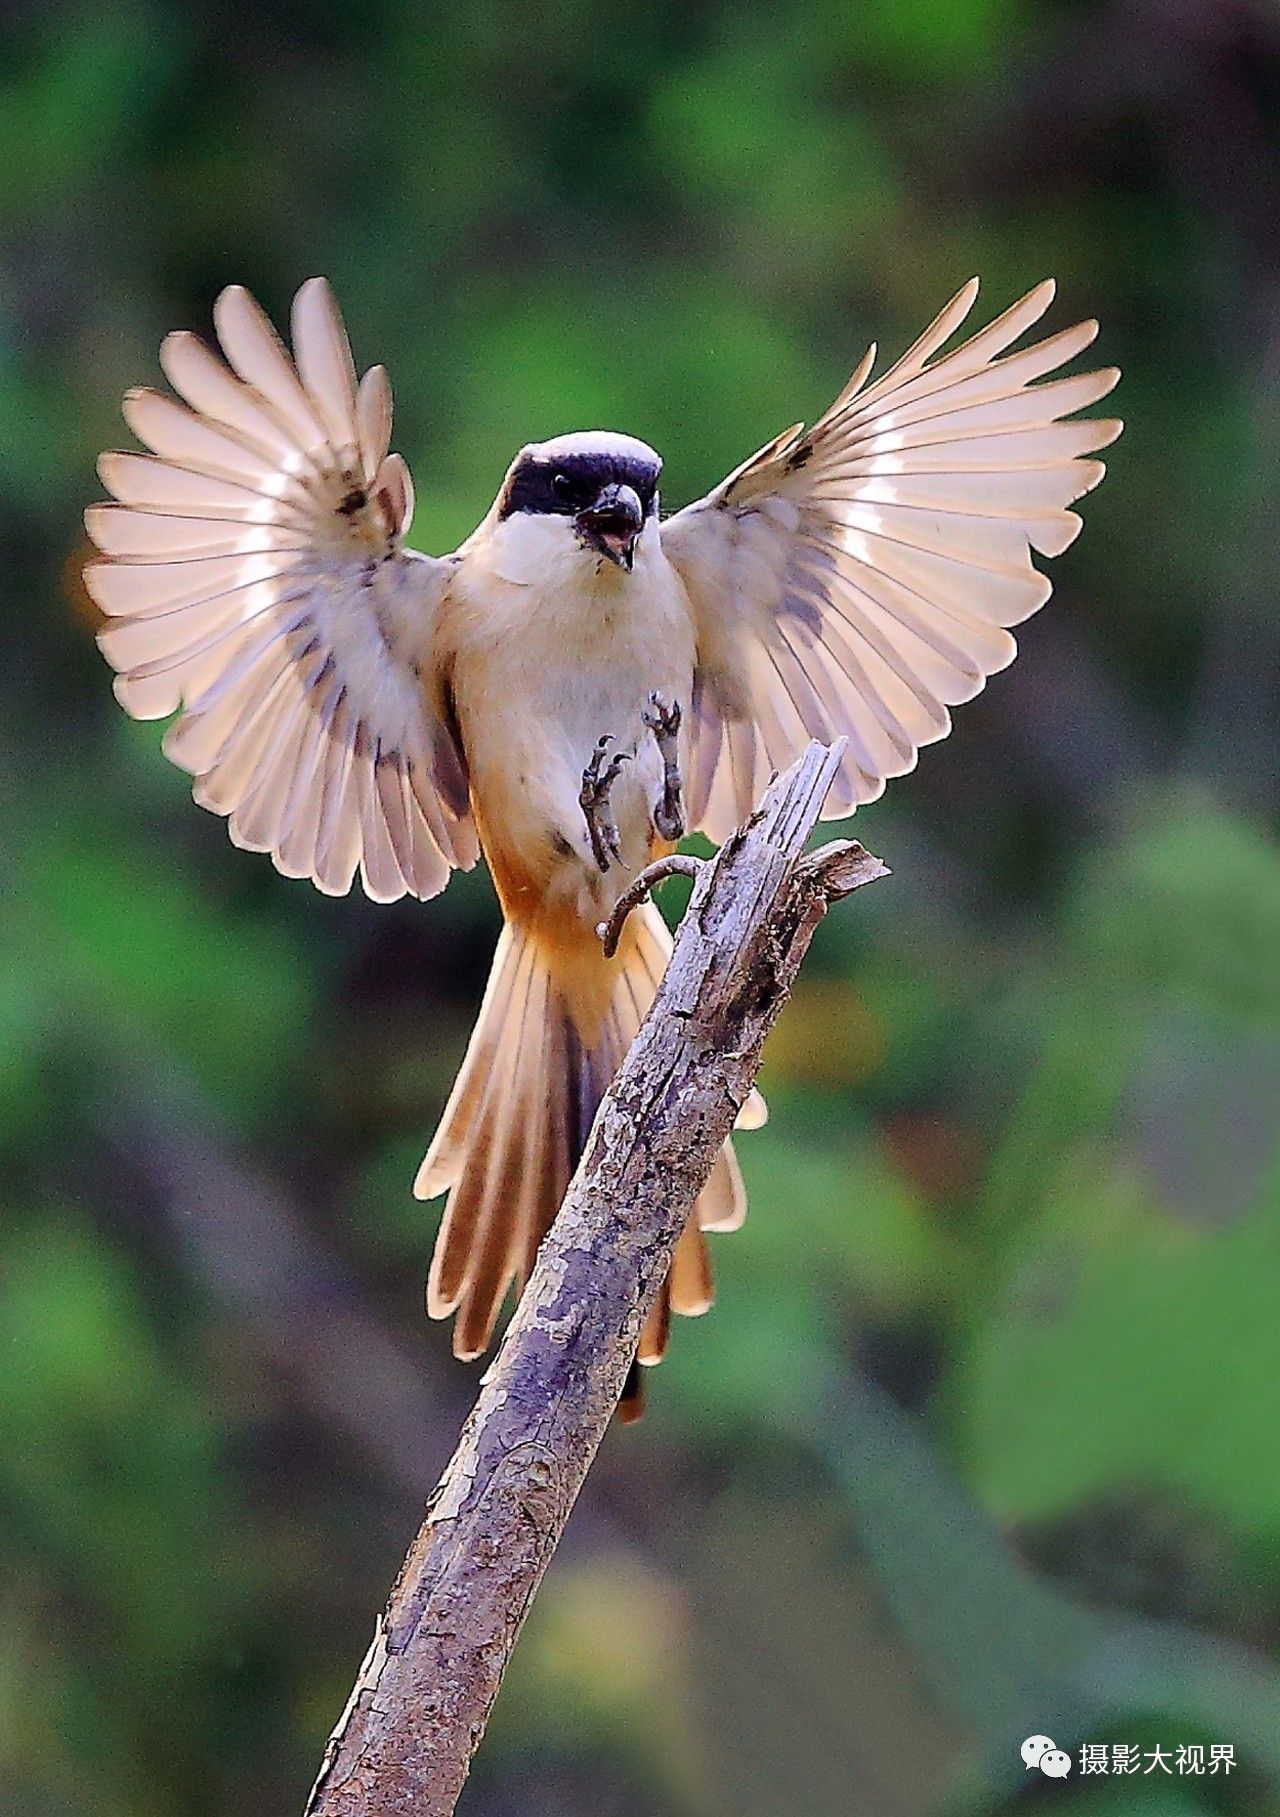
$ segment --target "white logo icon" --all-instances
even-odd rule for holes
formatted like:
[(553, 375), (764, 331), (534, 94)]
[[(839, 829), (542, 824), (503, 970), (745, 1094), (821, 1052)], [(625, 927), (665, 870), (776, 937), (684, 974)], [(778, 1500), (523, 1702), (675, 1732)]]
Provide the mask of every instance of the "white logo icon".
[(1069, 1754), (1059, 1749), (1053, 1739), (1044, 1735), (1032, 1735), (1025, 1740), (1020, 1751), (1027, 1770), (1038, 1768), (1045, 1775), (1052, 1778), (1065, 1778), (1071, 1770), (1072, 1762)]

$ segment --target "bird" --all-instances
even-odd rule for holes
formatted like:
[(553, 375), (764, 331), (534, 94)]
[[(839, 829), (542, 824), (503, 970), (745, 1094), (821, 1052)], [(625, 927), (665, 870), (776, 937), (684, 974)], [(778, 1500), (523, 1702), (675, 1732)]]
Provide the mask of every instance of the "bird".
[[(329, 283), (311, 278), (292, 301), (291, 353), (245, 288), (224, 288), (213, 307), (216, 347), (185, 331), (164, 339), (159, 362), (172, 390), (131, 389), (122, 414), (144, 451), (105, 452), (97, 468), (110, 500), (89, 507), (86, 587), (104, 616), (98, 638), (121, 706), (138, 720), (169, 718), (162, 749), (194, 778), (194, 800), (227, 819), (231, 841), (335, 896), (359, 880), (370, 899), (433, 898), (483, 854), (502, 910), (503, 928), (470, 1043), (413, 1188), (420, 1199), (447, 1195), (426, 1287), (428, 1313), (454, 1319), (453, 1351), (468, 1360), (487, 1349), (507, 1295), (521, 1292), (586, 1143), (598, 1105), (656, 995), (672, 942), (651, 902), (627, 920), (615, 955), (607, 957), (597, 930), (639, 870), (695, 830), (719, 844), (748, 817), (763, 786), (813, 739), (847, 741), (822, 817), (841, 820), (878, 795), (1016, 653), (1011, 629), (1043, 606), (1052, 588), (1032, 558), (1061, 555), (1082, 527), (1071, 505), (1098, 484), (1120, 420), (1079, 416), (1113, 390), (1116, 369), (1061, 373), (1097, 336), (1092, 319), (1019, 347), (1055, 297), (1050, 279), (953, 347), (979, 292), (970, 279), (896, 362), (874, 377), (874, 344), (821, 417), (785, 428), (697, 501), (663, 515), (660, 454), (638, 438), (607, 430), (566, 433), (521, 447), (478, 528), (451, 553), (429, 557), (406, 546), (415, 495), (405, 460), (391, 449), (392, 393), (381, 365), (358, 375)], [(714, 1297), (705, 1235), (741, 1225), (747, 1201), (730, 1140), (692, 1211), (638, 1345), (637, 1363), (661, 1359), (673, 1314), (700, 1315)], [(738, 1128), (758, 1127), (766, 1110), (755, 1091), (738, 1110)], [(634, 1362), (619, 1411), (632, 1417), (644, 1402)]]

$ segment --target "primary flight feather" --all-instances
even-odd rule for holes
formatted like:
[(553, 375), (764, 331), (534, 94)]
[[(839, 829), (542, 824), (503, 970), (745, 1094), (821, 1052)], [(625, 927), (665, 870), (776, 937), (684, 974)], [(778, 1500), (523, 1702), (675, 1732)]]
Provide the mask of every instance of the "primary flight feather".
[[(629, 918), (617, 955), (606, 959), (595, 931), (635, 871), (694, 827), (721, 841), (811, 737), (848, 741), (823, 817), (840, 818), (881, 791), (1016, 652), (1010, 628), (1042, 606), (1051, 588), (1031, 558), (1060, 554), (1081, 528), (1070, 506), (1103, 477), (1096, 454), (1120, 433), (1119, 421), (1076, 416), (1113, 389), (1115, 369), (1051, 377), (1095, 338), (1091, 321), (1015, 350), (1054, 297), (1046, 282), (951, 352), (943, 350), (976, 301), (977, 280), (964, 287), (902, 358), (873, 380), (874, 347), (816, 425), (785, 430), (700, 501), (659, 520), (660, 457), (642, 441), (600, 430), (522, 448), (482, 524), (454, 554), (430, 559), (402, 546), (414, 505), (408, 469), (390, 449), (392, 397), (381, 366), (358, 378), (329, 285), (313, 278), (294, 299), (291, 355), (243, 288), (224, 290), (214, 309), (221, 357), (189, 333), (168, 336), (160, 360), (175, 394), (131, 391), (123, 414), (148, 453), (106, 453), (98, 470), (115, 502), (91, 507), (86, 523), (100, 552), (85, 581), (108, 620), (99, 637), (121, 704), (138, 719), (179, 715), (164, 736), (166, 754), (195, 776), (195, 800), (228, 818), (232, 840), (335, 895), (360, 882), (374, 900), (433, 896), (484, 851), (506, 920), (475, 1033), (414, 1190), (449, 1194), (428, 1282), (429, 1311), (456, 1315), (454, 1350), (469, 1357), (486, 1348), (507, 1289), (523, 1285), (583, 1148), (597, 1105), (653, 999), (671, 944), (653, 907)], [(704, 1312), (713, 1294), (703, 1232), (739, 1225), (746, 1203), (731, 1144), (726, 1144), (681, 1242), (638, 1360), (660, 1359), (671, 1312)], [(739, 1125), (763, 1120), (754, 1093)]]

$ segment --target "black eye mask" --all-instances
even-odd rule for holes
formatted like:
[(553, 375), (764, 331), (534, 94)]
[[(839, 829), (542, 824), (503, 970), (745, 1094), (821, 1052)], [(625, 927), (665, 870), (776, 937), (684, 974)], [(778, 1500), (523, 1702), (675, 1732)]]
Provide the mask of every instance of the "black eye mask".
[(572, 453), (553, 461), (544, 455), (522, 457), (512, 472), (500, 499), (498, 514), (500, 521), (519, 511), (571, 516), (589, 508), (607, 484), (627, 484), (635, 489), (647, 516), (653, 511), (660, 463), (603, 452), (599, 453)]

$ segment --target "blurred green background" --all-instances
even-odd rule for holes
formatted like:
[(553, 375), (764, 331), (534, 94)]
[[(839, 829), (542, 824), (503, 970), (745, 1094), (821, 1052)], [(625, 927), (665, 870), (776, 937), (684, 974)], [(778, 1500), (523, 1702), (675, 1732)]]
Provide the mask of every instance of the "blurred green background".
[[(885, 0), (541, 7), (10, 2), (0, 47), (0, 535), (5, 564), (0, 783), (0, 1808), (16, 1817), (246, 1817), (299, 1810), (402, 1552), (477, 1385), (420, 1309), (437, 1212), (408, 1189), (463, 1047), (497, 925), (482, 873), (429, 906), (331, 902), (234, 849), (142, 727), (116, 710), (77, 577), (96, 452), (125, 438), (117, 403), (172, 326), (205, 328), (219, 286), (247, 282), (279, 317), (307, 274), (333, 279), (361, 362), (386, 361), (419, 500), (413, 541), (441, 551), (471, 528), (522, 440), (600, 423), (646, 436), (665, 453), (668, 504), (691, 498), (794, 417), (818, 413), (872, 337), (897, 352), (973, 270), (983, 274), (982, 320), (1049, 273), (1061, 280), (1051, 328), (1097, 312), (1129, 428), (1019, 659), (856, 827), (895, 875), (830, 917), (766, 1059), (771, 1125), (739, 1143), (753, 1204), (744, 1233), (716, 1244), (720, 1304), (679, 1331), (639, 1429), (611, 1433), (525, 1634), (462, 1808), (471, 1817), (750, 1817), (1008, 1812), (1046, 1802), (1084, 1817), (1280, 1812), (1280, 864), (1275, 838), (1280, 197), (1280, 12), (1249, 0)], [(1234, 1774), (1031, 1779), (1016, 1751), (1029, 1732), (1080, 1744), (1233, 1745)]]

